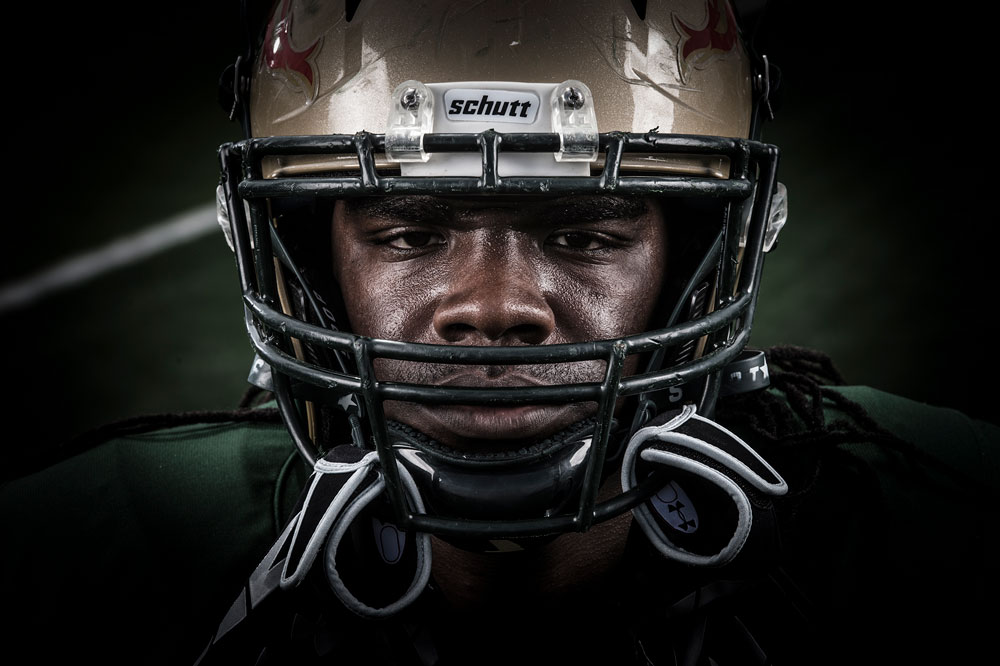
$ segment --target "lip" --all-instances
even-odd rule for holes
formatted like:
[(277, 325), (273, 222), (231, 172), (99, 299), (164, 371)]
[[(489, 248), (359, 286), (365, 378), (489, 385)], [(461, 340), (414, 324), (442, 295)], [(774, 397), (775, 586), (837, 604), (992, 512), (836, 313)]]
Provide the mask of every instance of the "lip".
[(464, 373), (450, 376), (436, 383), (439, 386), (451, 386), (485, 388), (491, 388), (537, 386), (548, 385), (537, 378), (521, 373), (506, 372), (495, 377), (490, 377), (481, 373)]
[[(500, 452), (514, 450), (537, 442), (589, 415), (586, 404), (489, 406), (483, 405), (429, 405), (410, 403), (397, 403), (395, 418), (411, 426), (438, 441), (459, 450), (474, 450), (478, 452)], [(492, 378), (480, 373), (463, 373), (447, 377), (435, 384), (441, 386), (488, 388), (543, 386), (547, 384), (537, 378), (518, 373), (507, 373)]]
[(421, 423), (414, 426), (440, 442), (459, 450), (473, 450), (483, 452), (499, 452), (515, 450), (537, 442), (577, 420), (569, 415), (574, 411), (568, 406), (520, 406), (516, 407), (452, 406), (431, 407), (420, 405), (412, 416)]

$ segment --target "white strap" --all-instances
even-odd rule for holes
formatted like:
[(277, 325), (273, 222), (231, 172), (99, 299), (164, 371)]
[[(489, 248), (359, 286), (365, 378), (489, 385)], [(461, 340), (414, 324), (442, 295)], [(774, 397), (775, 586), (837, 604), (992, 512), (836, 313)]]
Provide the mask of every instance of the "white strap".
[[(430, 534), (419, 531), (416, 536), (416, 570), (414, 578), (409, 588), (400, 599), (381, 608), (376, 608), (363, 603), (347, 589), (336, 568), (336, 555), (340, 542), (350, 525), (360, 512), (378, 495), (384, 490), (385, 483), (381, 473), (376, 484), (362, 492), (346, 509), (342, 518), (337, 521), (326, 547), (326, 573), (332, 589), (336, 595), (347, 608), (364, 617), (381, 618), (393, 615), (409, 605), (420, 595), (429, 581), (432, 561)], [(419, 512), (424, 512), (424, 506), (414, 481), (405, 468), (397, 463), (403, 485), (414, 508)]]
[(294, 571), (288, 571), (289, 559), (285, 561), (280, 581), (281, 587), (285, 589), (297, 586), (304, 578), (310, 569), (330, 529), (339, 518), (348, 500), (361, 484), (371, 469), (379, 460), (375, 452), (371, 452), (355, 463), (330, 463), (321, 459), (314, 465), (314, 473), (302, 509), (293, 519), (296, 523), (295, 531), (292, 537), (292, 544), (297, 543), (300, 537), (301, 517), (305, 515), (313, 496), (315, 490), (324, 474), (352, 473), (325, 511), (314, 531), (309, 537), (307, 543)]
[[(732, 536), (716, 553), (696, 553), (682, 547), (665, 532), (652, 513), (651, 504), (657, 504), (654, 498), (635, 507), (632, 512), (636, 522), (656, 549), (667, 558), (687, 564), (701, 566), (718, 566), (731, 561), (741, 550), (749, 537), (753, 521), (753, 506), (737, 479), (741, 480), (764, 495), (777, 496), (787, 493), (787, 484), (773, 467), (737, 436), (717, 423), (697, 415), (694, 405), (686, 405), (679, 414), (664, 424), (642, 428), (630, 440), (623, 458), (621, 477), (622, 488), (626, 493), (637, 485), (636, 466), (639, 459), (682, 471), (701, 478), (720, 489), (733, 502), (737, 516)], [(701, 426), (710, 426), (728, 451), (706, 441), (678, 431), (689, 420), (698, 420)], [(759, 466), (771, 479), (765, 478), (737, 456)], [(672, 480), (661, 492), (677, 493), (678, 484)], [(716, 463), (732, 474), (727, 474), (704, 462), (699, 457)], [(668, 451), (651, 445), (657, 442), (673, 445)], [(695, 455), (685, 455), (685, 449)]]

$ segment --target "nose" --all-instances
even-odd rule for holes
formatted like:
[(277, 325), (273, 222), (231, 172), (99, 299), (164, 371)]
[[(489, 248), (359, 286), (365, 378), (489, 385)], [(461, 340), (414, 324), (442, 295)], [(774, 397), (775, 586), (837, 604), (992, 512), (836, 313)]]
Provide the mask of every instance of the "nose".
[(433, 316), (433, 326), (437, 334), (447, 342), (473, 345), (500, 342), (507, 344), (541, 344), (555, 331), (555, 316), (545, 296), (537, 268), (532, 261), (530, 253), (507, 244), (500, 250), (479, 250), (463, 256), (451, 273), (446, 291), (438, 303)]

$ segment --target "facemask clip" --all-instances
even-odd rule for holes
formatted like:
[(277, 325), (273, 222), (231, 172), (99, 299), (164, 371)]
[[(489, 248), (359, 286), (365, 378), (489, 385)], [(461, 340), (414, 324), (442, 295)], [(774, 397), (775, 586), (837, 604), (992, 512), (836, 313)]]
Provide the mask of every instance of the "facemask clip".
[(551, 95), (550, 102), (552, 131), (560, 135), (560, 150), (553, 155), (557, 161), (591, 162), (596, 160), (599, 145), (597, 121), (593, 95), (585, 84), (576, 80), (567, 80), (555, 87)]
[(408, 80), (397, 86), (391, 98), (391, 106), (386, 126), (385, 147), (387, 158), (394, 162), (426, 162), (431, 155), (423, 150), (423, 136), (432, 132), (434, 117), (434, 94), (422, 83), (415, 80)]

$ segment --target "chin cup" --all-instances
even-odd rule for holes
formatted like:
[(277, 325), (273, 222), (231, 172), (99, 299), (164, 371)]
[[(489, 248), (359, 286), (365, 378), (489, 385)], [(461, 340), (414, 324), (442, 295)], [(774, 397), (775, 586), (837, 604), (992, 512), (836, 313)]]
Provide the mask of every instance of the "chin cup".
[(481, 454), (467, 453), (445, 447), (422, 436), (411, 429), (394, 425), (390, 427), (393, 448), (398, 458), (415, 480), (430, 511), (439, 515), (459, 516), (479, 520), (495, 520), (533, 518), (561, 513), (577, 500), (594, 429), (593, 418), (570, 428), (544, 442), (511, 453)]
[(621, 477), (623, 491), (628, 491), (653, 472), (666, 470), (670, 480), (659, 491), (633, 509), (634, 518), (655, 549), (668, 559), (691, 565), (716, 566), (728, 563), (740, 553), (750, 535), (755, 516), (771, 515), (772, 498), (787, 493), (787, 485), (775, 469), (736, 435), (716, 423), (697, 414), (693, 404), (662, 414), (637, 432), (628, 443), (623, 461)]
[[(410, 473), (429, 512), (434, 515), (474, 521), (497, 521), (545, 518), (570, 512), (579, 503), (596, 424), (594, 417), (571, 426), (544, 441), (515, 451), (484, 454), (459, 451), (442, 445), (404, 425), (392, 423), (389, 428), (393, 449), (401, 467)], [(442, 535), (438, 536), (459, 548), (475, 552), (505, 552), (529, 549), (548, 543), (560, 533), (533, 535), (504, 535), (500, 537)], [(617, 432), (618, 422), (613, 420), (608, 461), (617, 458), (625, 438), (623, 433)]]

